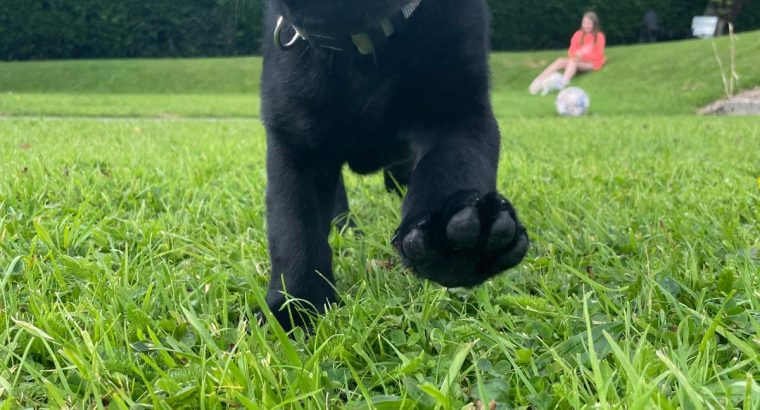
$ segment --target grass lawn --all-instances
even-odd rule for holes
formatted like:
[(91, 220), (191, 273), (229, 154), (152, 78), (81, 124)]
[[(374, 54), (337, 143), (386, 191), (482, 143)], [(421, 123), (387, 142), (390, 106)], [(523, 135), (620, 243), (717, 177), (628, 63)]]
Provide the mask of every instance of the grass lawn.
[[(553, 99), (527, 96), (529, 79), (557, 52), (494, 54), (494, 99), (504, 136), (499, 188), (513, 200), (532, 236), (533, 246), (523, 265), (474, 290), (444, 289), (411, 276), (400, 265), (388, 241), (398, 221), (400, 200), (385, 193), (381, 178), (346, 175), (350, 201), (364, 236), (335, 232), (331, 236), (343, 305), (330, 311), (307, 339), (299, 329), (289, 339), (277, 326), (249, 327), (244, 320), (258, 307), (269, 276), (264, 227), (264, 131), (258, 119), (258, 59), (0, 63), (0, 251), (0, 408), (232, 408), (476, 409), (475, 400), (494, 401), (498, 408), (760, 409), (760, 119), (694, 117), (695, 108), (721, 95), (722, 86), (709, 41), (611, 48), (609, 67), (576, 81), (592, 95), (592, 114), (574, 120), (554, 116)], [(738, 61), (743, 88), (760, 84), (760, 32), (741, 34)]]

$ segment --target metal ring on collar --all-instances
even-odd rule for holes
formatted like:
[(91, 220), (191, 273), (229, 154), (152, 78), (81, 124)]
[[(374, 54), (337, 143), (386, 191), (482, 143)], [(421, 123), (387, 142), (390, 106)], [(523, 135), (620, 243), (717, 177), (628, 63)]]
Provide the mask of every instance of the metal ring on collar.
[(288, 25), (285, 21), (284, 16), (279, 16), (277, 20), (276, 27), (274, 33), (274, 40), (276, 48), (280, 50), (287, 50), (291, 48), (300, 40), (306, 39), (305, 37), (299, 33), (299, 32), (295, 27), (291, 26), (295, 30), (295, 34), (292, 39), (285, 43), (283, 43), (282, 38), (282, 32), (284, 28)]

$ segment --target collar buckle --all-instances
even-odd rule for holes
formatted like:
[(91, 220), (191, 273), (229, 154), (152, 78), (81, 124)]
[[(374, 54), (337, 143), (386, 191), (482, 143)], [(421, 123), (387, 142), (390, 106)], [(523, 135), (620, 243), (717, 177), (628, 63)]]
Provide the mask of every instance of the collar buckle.
[[(277, 20), (276, 27), (274, 33), (274, 42), (277, 49), (283, 51), (291, 49), (298, 41), (306, 39), (295, 26), (286, 23), (283, 16), (279, 16)], [(290, 26), (295, 32), (294, 36), (287, 42), (283, 42), (282, 33), (286, 26)]]

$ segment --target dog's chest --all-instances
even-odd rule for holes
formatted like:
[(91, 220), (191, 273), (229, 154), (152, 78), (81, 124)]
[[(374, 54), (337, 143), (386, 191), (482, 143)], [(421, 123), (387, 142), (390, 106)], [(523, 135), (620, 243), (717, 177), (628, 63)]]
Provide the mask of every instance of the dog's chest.
[(396, 133), (402, 124), (403, 114), (410, 110), (405, 105), (407, 91), (399, 74), (377, 71), (379, 72), (353, 72), (340, 76), (330, 76), (317, 83), (311, 94), (310, 105), (319, 118), (316, 120), (325, 124), (326, 138), (329, 143), (340, 142), (338, 148), (350, 151), (362, 150), (376, 145)]

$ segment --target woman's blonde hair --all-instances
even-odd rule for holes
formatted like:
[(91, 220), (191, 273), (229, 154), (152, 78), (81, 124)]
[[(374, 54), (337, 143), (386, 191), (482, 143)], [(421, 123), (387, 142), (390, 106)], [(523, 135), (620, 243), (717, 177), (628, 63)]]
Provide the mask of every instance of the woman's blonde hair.
[[(593, 11), (589, 11), (583, 14), (583, 18), (589, 18), (593, 23), (593, 27), (592, 32), (594, 36), (594, 43), (596, 42), (598, 35), (601, 31), (601, 27), (600, 20), (597, 14)], [(585, 35), (581, 37), (581, 44), (585, 43)], [(582, 26), (581, 29), (582, 31)]]

